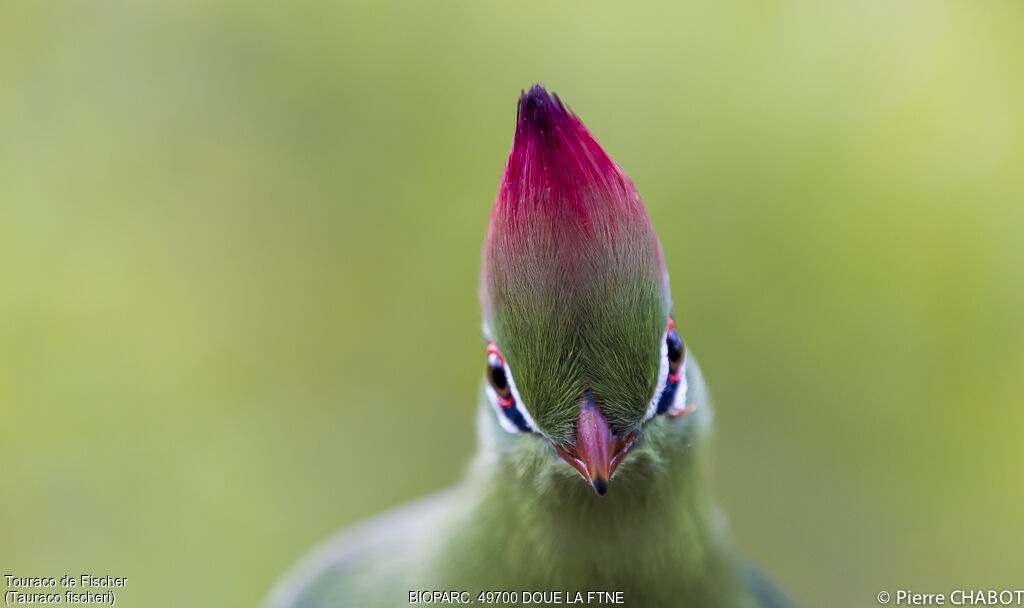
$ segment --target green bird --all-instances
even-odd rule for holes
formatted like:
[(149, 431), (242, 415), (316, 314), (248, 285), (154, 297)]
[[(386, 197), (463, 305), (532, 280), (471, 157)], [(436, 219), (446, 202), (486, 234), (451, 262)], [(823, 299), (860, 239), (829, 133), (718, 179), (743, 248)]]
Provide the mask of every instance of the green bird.
[(685, 348), (673, 319), (668, 277), (659, 241), (635, 186), (559, 98), (537, 85), (520, 97), (514, 140), (489, 221), (479, 285), (485, 337), (485, 379), (477, 414), (479, 448), (465, 479), (455, 487), (387, 513), (328, 540), (299, 563), (271, 592), (268, 608), (386, 607), (430, 603), (589, 605), (612, 604), (642, 607), (784, 607), (790, 603), (732, 547), (723, 522), (707, 492), (702, 463), (702, 444), (712, 416), (700, 368)]

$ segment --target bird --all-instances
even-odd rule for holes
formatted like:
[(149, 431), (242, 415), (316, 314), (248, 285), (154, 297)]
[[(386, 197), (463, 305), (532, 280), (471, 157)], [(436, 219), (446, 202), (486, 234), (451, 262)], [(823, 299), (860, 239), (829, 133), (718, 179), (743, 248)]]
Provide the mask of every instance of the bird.
[(453, 487), (385, 513), (327, 539), (297, 563), (270, 592), (266, 608), (389, 607), (425, 603), (592, 605), (596, 602), (640, 607), (781, 608), (793, 605), (774, 583), (738, 551), (707, 488), (706, 439), (712, 418), (709, 396), (700, 368), (679, 335), (662, 247), (636, 187), (559, 96), (536, 84), (520, 95), (512, 145), (488, 221), (478, 288), (483, 320), (481, 395), (476, 410), (478, 448), (463, 480)]

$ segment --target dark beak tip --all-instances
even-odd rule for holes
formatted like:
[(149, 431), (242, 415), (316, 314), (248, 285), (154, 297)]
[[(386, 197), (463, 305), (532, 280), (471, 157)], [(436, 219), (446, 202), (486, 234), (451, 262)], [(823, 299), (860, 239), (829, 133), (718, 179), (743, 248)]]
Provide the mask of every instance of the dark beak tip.
[(602, 477), (598, 476), (593, 480), (592, 485), (594, 489), (598, 496), (603, 496), (607, 493), (608, 487), (608, 481)]

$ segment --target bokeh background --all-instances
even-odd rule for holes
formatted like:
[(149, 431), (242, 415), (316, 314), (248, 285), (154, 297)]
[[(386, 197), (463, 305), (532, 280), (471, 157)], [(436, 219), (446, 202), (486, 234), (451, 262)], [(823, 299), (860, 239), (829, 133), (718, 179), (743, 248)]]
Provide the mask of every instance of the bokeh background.
[(511, 138), (518, 92), (538, 81), (561, 94), (638, 184), (663, 242), (684, 339), (702, 362), (717, 401), (715, 488), (740, 545), (807, 606), (871, 606), (879, 589), (1020, 588), (1024, 548), (1022, 461), (1024, 338), (1024, 9), (1019, 2), (821, 2), (809, 0), (730, 4), (393, 2), (209, 3), (4, 2), (0, 19), (0, 571), (17, 575), (112, 574), (130, 579), (118, 599), (126, 606), (253, 606), (308, 546), (341, 526), (457, 481), (474, 448), (473, 412), (483, 365), (476, 288), (480, 244)]

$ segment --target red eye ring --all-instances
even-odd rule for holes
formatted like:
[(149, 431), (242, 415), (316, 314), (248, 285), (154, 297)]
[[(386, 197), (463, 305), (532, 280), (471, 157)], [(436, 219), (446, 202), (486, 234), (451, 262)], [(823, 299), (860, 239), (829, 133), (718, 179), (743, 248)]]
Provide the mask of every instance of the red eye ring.
[(488, 342), (486, 353), (489, 356), (493, 354), (500, 360), (503, 365), (504, 363), (504, 359), (500, 352), (496, 346), (493, 342)]
[(668, 350), (669, 370), (668, 381), (674, 384), (680, 382), (680, 376), (681, 368), (685, 355), (685, 346), (675, 329), (675, 324), (673, 319), (669, 317), (665, 335), (665, 339)]

